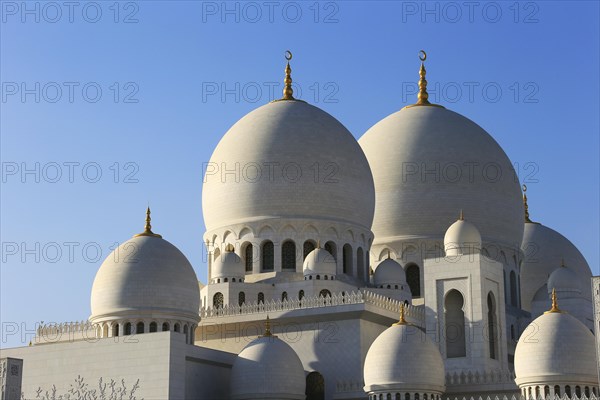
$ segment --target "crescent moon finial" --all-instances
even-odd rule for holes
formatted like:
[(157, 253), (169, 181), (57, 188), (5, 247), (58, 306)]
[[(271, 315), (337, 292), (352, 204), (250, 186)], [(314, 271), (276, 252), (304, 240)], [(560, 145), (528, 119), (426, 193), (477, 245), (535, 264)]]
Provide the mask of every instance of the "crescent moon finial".
[(527, 191), (527, 187), (526, 184), (523, 184), (522, 187), (523, 192), (526, 192)]
[(426, 60), (427, 56), (426, 52), (424, 50), (420, 50), (419, 53), (419, 58), (423, 63)]
[(293, 56), (291, 51), (287, 50), (286, 50), (285, 54), (285, 58), (288, 62), (289, 61), (291, 60)]

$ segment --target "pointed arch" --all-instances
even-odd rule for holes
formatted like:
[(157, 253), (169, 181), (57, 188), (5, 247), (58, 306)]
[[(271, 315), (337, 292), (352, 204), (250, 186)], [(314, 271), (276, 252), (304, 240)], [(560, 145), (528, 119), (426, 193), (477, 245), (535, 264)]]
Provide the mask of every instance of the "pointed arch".
[(494, 295), (490, 290), (487, 297), (487, 309), (488, 329), (488, 333), (489, 357), (492, 359), (499, 359), (498, 350), (498, 327), (496, 311), (496, 301)]
[(303, 227), (302, 232), (303, 234), (307, 236), (319, 237), (319, 232), (317, 228), (313, 225), (311, 224), (307, 224)]
[(287, 270), (296, 271), (296, 246), (293, 240), (287, 240), (283, 242), (281, 250), (281, 262), (282, 270)]
[(254, 233), (250, 227), (246, 226), (239, 232), (238, 237), (238, 239), (241, 239), (247, 237), (247, 236), (252, 237), (254, 236)]
[(312, 240), (306, 240), (303, 245), (303, 260), (306, 259), (307, 255), (316, 248), (316, 245), (314, 241)]
[(337, 247), (336, 243), (332, 241), (329, 241), (325, 243), (324, 249), (330, 253), (333, 257), (334, 261), (337, 262)]
[(325, 400), (325, 384), (324, 377), (320, 373), (316, 371), (311, 371), (306, 377), (306, 387), (305, 392), (306, 396), (306, 400)]
[(405, 266), (406, 278), (413, 298), (421, 297), (421, 287), (420, 270), (419, 266), (415, 263), (409, 263)]
[(339, 239), (339, 234), (337, 230), (333, 227), (329, 227), (325, 232), (325, 236), (332, 236), (336, 238), (337, 239)]
[(223, 243), (227, 244), (227, 241), (230, 240), (230, 236), (235, 236), (232, 231), (228, 230), (227, 230), (223, 233), (223, 237), (222, 242)]
[(272, 241), (268, 240), (262, 243), (261, 250), (261, 267), (262, 271), (274, 271), (274, 246)]
[(447, 292), (444, 301), (444, 307), (446, 347), (446, 354), (447, 358), (451, 358), (466, 357), (465, 321), (465, 316), (463, 308), (464, 304), (464, 297), (457, 289), (452, 289)]
[(275, 234), (275, 230), (269, 225), (265, 225), (261, 227), (258, 233), (258, 237), (269, 237), (274, 235)]
[(352, 273), (353, 265), (353, 254), (352, 247), (350, 244), (346, 243), (343, 247), (343, 259), (342, 261), (343, 273), (350, 274)]

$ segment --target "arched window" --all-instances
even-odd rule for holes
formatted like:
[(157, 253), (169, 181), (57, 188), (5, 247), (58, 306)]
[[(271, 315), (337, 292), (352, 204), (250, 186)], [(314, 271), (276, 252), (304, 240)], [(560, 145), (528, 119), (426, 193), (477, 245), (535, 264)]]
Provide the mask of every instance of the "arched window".
[(239, 292), (238, 297), (238, 305), (241, 306), (245, 303), (245, 292), (241, 291), (243, 292)]
[(316, 248), (314, 242), (308, 240), (304, 242), (303, 247), (303, 260), (306, 259), (307, 255)]
[(263, 242), (261, 254), (262, 268), (263, 271), (274, 271), (274, 244), (270, 241)]
[(584, 392), (585, 396), (589, 398), (590, 396), (590, 390), (589, 386), (585, 386)]
[(149, 332), (154, 333), (152, 332), (157, 332), (157, 323), (155, 322), (151, 322), (149, 328)]
[(253, 268), (253, 245), (251, 244), (247, 244), (245, 248), (244, 253), (245, 271), (248, 272), (252, 272)]
[(132, 327), (131, 322), (130, 324), (129, 322), (125, 324), (124, 330), (124, 334), (127, 335), (131, 335), (131, 331)]
[(581, 388), (580, 386), (576, 386), (575, 391), (575, 396), (580, 397), (581, 397)]
[(571, 387), (568, 385), (566, 385), (565, 388), (565, 393), (567, 397), (571, 397), (572, 393), (571, 392)]
[(510, 272), (510, 300), (511, 298), (510, 304), (515, 307), (517, 307), (518, 303), (517, 294), (517, 287), (516, 274), (514, 270)]
[(359, 279), (364, 281), (366, 276), (368, 276), (368, 275), (365, 270), (364, 263), (364, 254), (363, 250), (360, 246), (357, 250), (357, 274)]
[(494, 359), (498, 359), (498, 327), (496, 313), (496, 302), (493, 293), (489, 292), (487, 297), (488, 317), (488, 334), (489, 354), (490, 358)]
[(109, 329), (108, 324), (104, 324), (102, 330), (102, 337), (104, 338), (108, 337), (108, 335)]
[(333, 257), (333, 258), (337, 263), (337, 247), (335, 243), (331, 241), (329, 241), (325, 243), (324, 249), (328, 251)]
[(263, 304), (264, 302), (264, 293), (259, 291), (257, 300), (258, 304)]
[(345, 244), (343, 247), (343, 273), (350, 274), (352, 273), (352, 248), (350, 244)]
[(319, 297), (331, 297), (331, 293), (330, 291), (326, 289), (322, 289), (319, 294)]
[(169, 331), (169, 324), (166, 322), (165, 321), (162, 325), (162, 329), (163, 333), (165, 331)]
[(554, 392), (555, 396), (560, 396), (561, 394), (560, 387), (559, 385), (555, 385), (554, 388)]
[(303, 299), (305, 295), (304, 290), (300, 290), (298, 296), (299, 300), (302, 300)]
[(308, 374), (306, 378), (306, 387), (305, 392), (306, 396), (306, 400), (325, 400), (325, 384), (323, 376), (317, 371), (313, 371)]
[(217, 308), (222, 308), (224, 304), (224, 297), (222, 293), (221, 292), (217, 292), (213, 297), (213, 307), (219, 309)]
[(405, 393), (405, 400), (410, 400), (410, 394), (409, 393)]
[(281, 296), (281, 300), (284, 301), (288, 299), (288, 295), (287, 292), (283, 291), (285, 292), (282, 292)]
[(452, 289), (446, 294), (445, 303), (445, 326), (446, 348), (446, 353), (448, 358), (466, 357), (465, 327), (465, 321), (464, 312), (462, 308), (464, 304), (464, 299), (462, 295), (458, 290)]
[(215, 248), (213, 252), (213, 260), (216, 260), (220, 255), (220, 250), (219, 248)]
[(544, 398), (545, 398), (550, 395), (550, 390), (548, 385), (547, 385), (545, 386), (544, 387)]
[(136, 334), (139, 334), (144, 333), (144, 329), (145, 327), (143, 322), (138, 322), (136, 326)]
[(178, 323), (177, 322), (174, 326), (174, 331), (179, 333), (180, 331), (180, 324)]
[(406, 267), (406, 278), (413, 298), (420, 297), (420, 271), (419, 266), (413, 263), (409, 263)]
[(294, 241), (285, 241), (282, 246), (281, 261), (283, 270), (296, 270), (296, 247)]

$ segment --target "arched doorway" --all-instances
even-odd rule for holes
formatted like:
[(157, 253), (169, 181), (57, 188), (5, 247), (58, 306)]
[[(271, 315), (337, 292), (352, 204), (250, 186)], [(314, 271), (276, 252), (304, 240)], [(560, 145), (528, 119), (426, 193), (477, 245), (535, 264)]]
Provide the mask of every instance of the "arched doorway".
[(306, 396), (306, 400), (325, 400), (325, 384), (323, 376), (317, 371), (313, 371), (308, 374), (306, 378), (306, 390), (305, 392)]

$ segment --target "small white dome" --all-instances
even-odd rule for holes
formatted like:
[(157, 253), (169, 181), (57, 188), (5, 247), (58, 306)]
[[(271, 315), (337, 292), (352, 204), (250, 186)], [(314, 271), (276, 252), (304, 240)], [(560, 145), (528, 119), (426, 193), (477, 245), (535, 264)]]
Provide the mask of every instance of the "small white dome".
[(525, 387), (533, 385), (576, 384), (598, 385), (596, 360), (595, 339), (590, 330), (578, 320), (566, 312), (550, 312), (542, 315), (533, 321), (521, 335), (516, 347), (515, 356), (515, 381), (519, 387)]
[(336, 275), (336, 261), (332, 255), (326, 250), (322, 248), (316, 248), (310, 252), (305, 259), (303, 265), (303, 272), (304, 276), (315, 275), (333, 276)]
[(305, 373), (301, 360), (292, 348), (286, 343), (275, 336), (263, 336), (254, 340), (243, 349), (234, 361), (231, 372), (231, 399), (254, 399), (305, 399)]
[(406, 285), (406, 275), (404, 270), (400, 264), (394, 260), (390, 258), (388, 258), (379, 263), (375, 269), (374, 275), (373, 282), (376, 286), (387, 285)]
[(538, 223), (525, 223), (523, 241), (521, 247), (524, 257), (521, 269), (521, 289), (522, 305), (525, 310), (530, 311), (530, 303), (537, 290), (548, 281), (549, 276), (564, 259), (564, 263), (577, 274), (581, 283), (581, 289), (583, 297), (591, 301), (592, 297), (590, 280), (592, 276), (591, 270), (586, 260), (577, 248), (564, 236), (550, 228)]
[(212, 271), (212, 279), (223, 278), (243, 278), (245, 275), (245, 267), (240, 257), (231, 249), (227, 248), (215, 261)]
[(166, 318), (184, 317), (195, 321), (199, 320), (200, 295), (197, 277), (190, 263), (180, 250), (164, 239), (154, 236), (136, 236), (124, 242), (106, 258), (97, 272), (91, 292), (91, 320), (120, 317), (140, 317), (148, 315), (160, 315)]
[(447, 230), (444, 237), (444, 245), (446, 256), (450, 257), (468, 254), (478, 253), (481, 248), (482, 240), (481, 235), (475, 225), (463, 219), (461, 214), (461, 218), (451, 225)]
[(405, 323), (403, 324), (396, 324), (385, 330), (373, 343), (367, 353), (364, 366), (364, 379), (365, 385), (364, 390), (368, 393), (384, 393), (395, 391), (442, 394), (445, 389), (445, 369), (442, 357), (438, 349), (422, 330), (411, 324)]
[(561, 266), (552, 272), (548, 280), (547, 289), (549, 294), (554, 288), (561, 296), (561, 298), (565, 298), (573, 296), (577, 296), (581, 295), (581, 286), (580, 282), (581, 280), (573, 270), (565, 266)]

